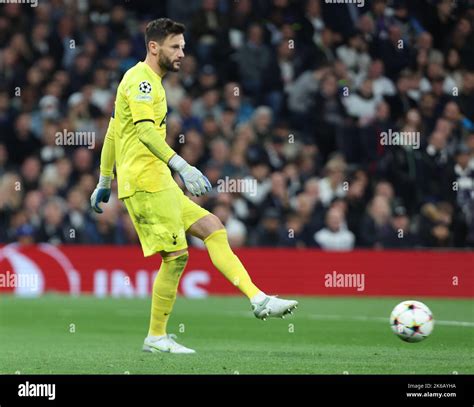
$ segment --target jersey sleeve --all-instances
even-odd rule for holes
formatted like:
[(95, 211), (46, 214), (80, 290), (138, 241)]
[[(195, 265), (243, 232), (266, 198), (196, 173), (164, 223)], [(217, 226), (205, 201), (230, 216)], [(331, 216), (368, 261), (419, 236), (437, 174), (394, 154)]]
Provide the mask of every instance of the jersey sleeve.
[(134, 124), (145, 121), (155, 122), (155, 115), (153, 107), (153, 101), (156, 96), (157, 89), (154, 90), (149, 80), (145, 76), (142, 79), (138, 78), (130, 80), (125, 89), (126, 95)]
[(108, 129), (104, 139), (104, 142), (101, 153), (100, 170), (100, 174), (104, 176), (113, 176), (113, 170), (115, 159), (115, 143), (114, 122), (114, 118), (112, 117), (109, 122)]
[(138, 135), (139, 140), (158, 158), (167, 164), (172, 156), (176, 153), (166, 142), (164, 138), (160, 136), (158, 132), (152, 124), (146, 121), (137, 124), (136, 127)]

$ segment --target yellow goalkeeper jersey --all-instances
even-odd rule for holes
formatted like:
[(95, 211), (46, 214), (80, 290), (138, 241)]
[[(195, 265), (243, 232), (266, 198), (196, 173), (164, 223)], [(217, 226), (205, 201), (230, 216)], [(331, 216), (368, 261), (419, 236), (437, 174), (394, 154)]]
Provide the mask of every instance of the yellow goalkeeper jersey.
[(152, 121), (161, 138), (166, 139), (166, 127), (167, 105), (165, 91), (162, 85), (161, 77), (154, 72), (150, 66), (143, 62), (139, 62), (127, 71), (119, 85), (115, 102), (113, 129), (115, 145), (115, 162), (116, 166), (119, 198), (122, 199), (134, 195), (136, 191), (155, 192), (177, 186), (166, 163), (158, 158), (139, 140), (135, 125), (141, 121)]

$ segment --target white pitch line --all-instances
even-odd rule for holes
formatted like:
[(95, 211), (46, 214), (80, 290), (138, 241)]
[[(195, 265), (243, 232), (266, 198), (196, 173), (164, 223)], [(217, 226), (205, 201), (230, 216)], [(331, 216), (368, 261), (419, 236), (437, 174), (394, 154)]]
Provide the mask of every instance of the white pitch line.
[[(366, 321), (389, 322), (389, 317), (378, 317), (356, 316), (335, 315), (327, 314), (312, 314), (307, 317), (314, 320), (341, 320), (350, 321), (348, 320), (357, 321)], [(439, 320), (435, 319), (435, 325), (455, 326), (474, 327), (474, 322), (463, 321), (459, 321)]]
[[(389, 317), (379, 317), (357, 316), (352, 316), (329, 314), (320, 314), (300, 315), (297, 310), (294, 315), (288, 317), (288, 321), (295, 319), (305, 318), (315, 320), (328, 320), (351, 321), (378, 322), (382, 322), (389, 323)], [(473, 327), (474, 327), (474, 322), (462, 321), (439, 320), (435, 319), (435, 325)], [(206, 311), (206, 314), (212, 314), (219, 315), (223, 313), (230, 316), (247, 318), (253, 315), (251, 311), (246, 312), (244, 311), (226, 311), (210, 312)], [(135, 311), (123, 310), (114, 310), (117, 315), (128, 317), (143, 314), (140, 310)]]

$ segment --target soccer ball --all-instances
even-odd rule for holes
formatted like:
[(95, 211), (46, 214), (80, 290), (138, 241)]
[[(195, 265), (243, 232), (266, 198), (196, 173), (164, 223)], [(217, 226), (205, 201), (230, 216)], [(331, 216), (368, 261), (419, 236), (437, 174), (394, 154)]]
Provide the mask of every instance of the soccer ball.
[(407, 342), (420, 342), (430, 335), (434, 326), (434, 321), (432, 313), (426, 305), (420, 302), (412, 300), (408, 300), (402, 302), (395, 307), (392, 312), (390, 318), (390, 322), (392, 330), (399, 338)]

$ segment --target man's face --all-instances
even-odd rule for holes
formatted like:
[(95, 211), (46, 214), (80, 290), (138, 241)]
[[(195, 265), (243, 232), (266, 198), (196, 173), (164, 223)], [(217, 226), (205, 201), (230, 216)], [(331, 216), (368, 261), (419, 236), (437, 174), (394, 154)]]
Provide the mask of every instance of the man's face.
[(332, 210), (328, 212), (328, 213), (326, 221), (328, 227), (331, 231), (336, 232), (340, 230), (343, 218), (342, 217), (342, 213), (338, 210)]
[[(156, 46), (158, 60), (158, 64), (162, 70), (173, 72), (178, 72), (181, 66), (181, 62), (184, 57), (184, 49), (185, 43), (183, 33), (178, 35), (170, 35), (160, 44), (155, 42)], [(152, 50), (153, 48), (153, 42), (150, 43)]]

